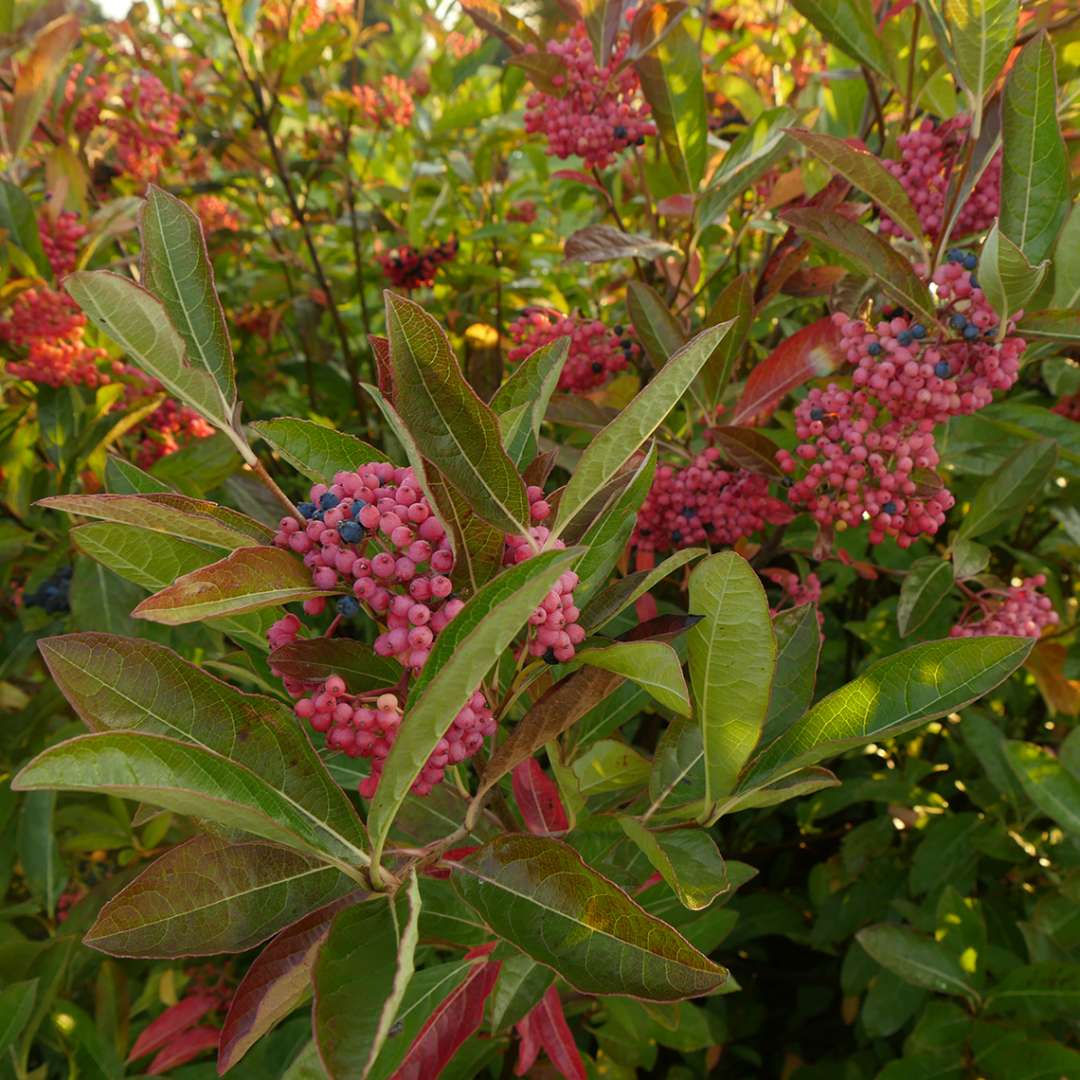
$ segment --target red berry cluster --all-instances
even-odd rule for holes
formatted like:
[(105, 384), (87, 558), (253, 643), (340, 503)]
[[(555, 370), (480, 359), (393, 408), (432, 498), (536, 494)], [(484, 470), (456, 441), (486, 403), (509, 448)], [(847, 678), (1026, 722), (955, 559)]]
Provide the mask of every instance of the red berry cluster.
[(195, 209), (203, 228), (205, 234), (209, 236), (217, 232), (237, 232), (241, 226), (240, 217), (227, 200), (215, 195), (204, 195), (198, 199)]
[(507, 214), (507, 220), (525, 224), (531, 224), (537, 219), (537, 207), (535, 202), (531, 200), (520, 200), (512, 204)]
[(446, 36), (445, 46), (455, 59), (460, 60), (476, 51), (482, 43), (482, 39), (478, 36), (466, 35), (458, 31), (452, 31)]
[(413, 97), (408, 84), (396, 75), (388, 74), (383, 76), (378, 87), (367, 85), (354, 85), (351, 90), (355, 106), (359, 108), (361, 114), (371, 125), (381, 128), (404, 128), (410, 125), (415, 109)]
[(1051, 411), (1068, 419), (1076, 421), (1080, 421), (1080, 393), (1068, 395), (1064, 395), (1056, 402)]
[[(546, 42), (546, 53), (560, 60), (564, 71), (553, 78), (558, 94), (537, 91), (528, 98), (525, 116), (525, 131), (546, 134), (549, 154), (564, 159), (576, 155), (582, 158), (586, 167), (604, 168), (613, 162), (617, 153), (632, 145), (640, 145), (657, 131), (649, 120), (650, 106), (640, 99), (638, 75), (632, 65), (623, 63), (628, 46), (628, 36), (621, 35), (612, 58), (603, 68), (598, 68), (585, 23), (577, 23), (566, 40)], [(536, 46), (528, 46), (526, 52), (537, 52)]]
[(559, 390), (569, 392), (584, 392), (600, 386), (641, 356), (641, 349), (634, 339), (633, 329), (619, 325), (610, 330), (600, 321), (576, 315), (563, 315), (547, 309), (533, 308), (514, 321), (508, 328), (515, 345), (507, 353), (509, 361), (516, 363), (525, 359), (538, 348), (562, 337), (570, 337), (569, 352), (558, 383)]
[(651, 489), (640, 509), (631, 542), (641, 551), (665, 551), (702, 545), (729, 546), (763, 528), (766, 523), (782, 524), (792, 520), (792, 512), (783, 502), (770, 495), (768, 478), (742, 469), (727, 469), (722, 466), (723, 453), (717, 447), (707, 447), (685, 469), (663, 464), (657, 469)]
[[(929, 237), (937, 237), (943, 228), (948, 187), (970, 125), (970, 117), (958, 116), (940, 124), (926, 118), (917, 129), (898, 137), (899, 161), (885, 160), (881, 164), (900, 181), (918, 213), (923, 229)], [(1001, 154), (999, 151), (987, 167), (959, 213), (952, 235), (961, 237), (989, 229), (998, 214), (1000, 202)], [(883, 234), (905, 236), (907, 231), (883, 214), (880, 227)]]
[(454, 259), (458, 252), (458, 241), (453, 238), (443, 244), (421, 250), (408, 245), (404, 245), (377, 256), (385, 276), (392, 286), (408, 290), (433, 286), (439, 265)]
[(1004, 590), (989, 588), (975, 594), (960, 620), (950, 631), (952, 637), (969, 637), (991, 635), (1006, 635), (1038, 638), (1046, 627), (1058, 624), (1060, 620), (1049, 598), (1037, 591), (1046, 584), (1046, 575), (1038, 574)]
[(59, 280), (76, 269), (78, 244), (86, 235), (89, 230), (78, 221), (78, 215), (71, 211), (61, 211), (54, 220), (47, 214), (42, 216), (38, 222), (41, 244), (55, 276)]
[(761, 575), (781, 587), (784, 593), (784, 598), (778, 606), (772, 610), (773, 615), (786, 606), (796, 607), (809, 603), (817, 604), (820, 600), (822, 591), (820, 579), (813, 573), (808, 574), (804, 580), (792, 571), (780, 568), (767, 568), (760, 571)]

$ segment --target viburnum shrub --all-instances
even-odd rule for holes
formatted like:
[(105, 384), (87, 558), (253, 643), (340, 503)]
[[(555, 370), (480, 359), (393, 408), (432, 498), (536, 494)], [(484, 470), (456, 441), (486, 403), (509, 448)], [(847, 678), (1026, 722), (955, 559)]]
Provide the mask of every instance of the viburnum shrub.
[(0, 711), (0, 1052), (13, 1077), (158, 1075), (409, 1080), (521, 1077), (897, 1079), (1078, 1077), (1080, 781), (1077, 548), (1080, 543), (1080, 216), (1075, 168), (1080, 98), (1073, 11), (1066, 5), (797, 3), (789, 12), (749, 3), (330, 3), (199, 6), (173, 0), (114, 22), (53, 9), (8, 12), (0, 74), (0, 500)]

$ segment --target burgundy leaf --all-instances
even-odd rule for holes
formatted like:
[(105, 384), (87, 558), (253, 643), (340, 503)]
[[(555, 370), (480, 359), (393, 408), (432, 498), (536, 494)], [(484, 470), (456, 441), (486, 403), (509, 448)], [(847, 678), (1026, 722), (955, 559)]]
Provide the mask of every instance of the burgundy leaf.
[(544, 771), (535, 758), (530, 757), (516, 765), (512, 772), (512, 787), (515, 801), (529, 831), (534, 834), (542, 835), (569, 830), (569, 820), (560, 798), (557, 785)]
[[(457, 862), (478, 849), (477, 845), (449, 849), (441, 857), (441, 862)], [(450, 868), (438, 864), (427, 868), (422, 872), (428, 876), (440, 879), (449, 879), (451, 875)]]
[(830, 317), (825, 317), (800, 330), (785, 340), (763, 361), (754, 368), (747, 381), (732, 419), (732, 424), (746, 424), (773, 407), (791, 391), (808, 381), (828, 374), (836, 370), (845, 360), (839, 330)]
[(369, 343), (375, 359), (378, 389), (392, 406), (394, 402), (392, 375), (390, 360), (390, 346), (388, 338), (378, 335), (369, 335)]
[(515, 1027), (521, 1038), (515, 1075), (525, 1077), (535, 1062), (540, 1049), (544, 1049), (552, 1063), (565, 1080), (586, 1080), (587, 1074), (583, 1060), (565, 1019), (558, 991), (554, 986), (550, 986), (540, 1001)]
[(255, 959), (237, 988), (230, 1004), (220, 1036), (217, 1072), (222, 1075), (240, 1060), (254, 1042), (292, 1010), (310, 985), (310, 974), (320, 945), (327, 935), (334, 915), (353, 902), (356, 894), (337, 900), (310, 913), (279, 932)]
[(710, 434), (715, 444), (720, 448), (731, 463), (745, 470), (775, 479), (783, 476), (775, 457), (780, 448), (765, 435), (746, 427), (721, 426), (712, 429)]
[(483, 1019), (484, 1003), (494, 987), (501, 964), (497, 962), (480, 963), (452, 993), (438, 1005), (417, 1036), (391, 1080), (431, 1080), (439, 1075), (456, 1051), (479, 1027)]
[(206, 1051), (217, 1046), (220, 1033), (219, 1029), (207, 1026), (202, 1026), (187, 1030), (170, 1041), (155, 1057), (146, 1071), (148, 1075), (158, 1075), (191, 1061)]
[(135, 1043), (128, 1057), (128, 1062), (133, 1061), (161, 1048), (174, 1036), (195, 1024), (219, 1004), (219, 998), (214, 994), (201, 993), (183, 999), (166, 1010), (142, 1031)]

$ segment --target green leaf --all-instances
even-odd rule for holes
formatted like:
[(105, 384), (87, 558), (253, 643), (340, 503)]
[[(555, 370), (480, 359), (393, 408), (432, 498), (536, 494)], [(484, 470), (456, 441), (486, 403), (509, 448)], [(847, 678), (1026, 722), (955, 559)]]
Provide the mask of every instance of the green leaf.
[(461, 897), (500, 935), (537, 961), (547, 965), (582, 993), (625, 994), (656, 1001), (673, 1001), (710, 992), (725, 982), (727, 972), (697, 951), (671, 927), (647, 913), (616, 886), (586, 865), (574, 849), (556, 839), (519, 835), (497, 837), (453, 867), (451, 881)]
[(711, 429), (711, 437), (715, 445), (723, 451), (725, 459), (736, 467), (776, 480), (784, 476), (776, 460), (779, 447), (768, 437), (750, 428), (737, 426), (719, 425)]
[(971, 539), (1012, 518), (1038, 496), (1057, 459), (1057, 444), (1051, 439), (1042, 439), (1025, 444), (1010, 457), (981, 485), (960, 525), (957, 536), (962, 539)]
[(1045, 748), (1027, 742), (1007, 741), (1005, 745), (1006, 758), (1019, 780), (1024, 791), (1037, 808), (1069, 832), (1080, 834), (1080, 779), (1072, 774)]
[(777, 647), (776, 663), (771, 690), (768, 713), (760, 741), (764, 744), (779, 736), (804, 715), (812, 702), (822, 638), (817, 606), (813, 604), (805, 604), (779, 613), (773, 617), (773, 629)]
[(643, 826), (635, 817), (619, 816), (619, 823), (626, 834), (646, 856), (655, 870), (660, 873), (685, 907), (695, 911), (704, 909), (729, 888), (725, 864), (712, 838), (703, 829), (653, 833)]
[(652, 570), (635, 572), (615, 582), (596, 596), (584, 611), (581, 622), (590, 633), (597, 631), (629, 607), (677, 569), (707, 554), (707, 550), (703, 548), (689, 548), (675, 552)]
[(628, 312), (638, 338), (646, 353), (656, 369), (662, 368), (669, 358), (686, 344), (686, 335), (680, 323), (671, 313), (668, 306), (656, 290), (644, 282), (634, 281), (627, 286), (626, 303)]
[(780, 217), (798, 231), (838, 251), (880, 282), (882, 288), (892, 299), (928, 325), (936, 325), (937, 317), (933, 298), (927, 286), (916, 274), (910, 263), (877, 234), (833, 211), (806, 208), (787, 210)]
[(650, 771), (650, 763), (634, 748), (614, 739), (600, 739), (590, 745), (572, 764), (572, 772), (581, 795), (588, 797), (638, 787), (646, 782)]
[(556, 388), (569, 352), (569, 337), (558, 339), (536, 349), (516, 367), (491, 400), (491, 408), (498, 415), (503, 443), (510, 458), (518, 467), (522, 467), (535, 457), (538, 433), (552, 395)]
[(403, 672), (401, 666), (397, 661), (377, 655), (370, 645), (350, 638), (320, 638), (298, 639), (273, 651), (269, 659), (273, 667), (282, 676), (306, 682), (322, 682), (335, 673), (345, 681), (348, 691), (353, 694), (367, 693), (377, 690), (388, 690), (399, 682)]
[(566, 241), (564, 247), (564, 260), (568, 262), (601, 263), (627, 258), (653, 259), (677, 252), (676, 248), (667, 242), (644, 234), (626, 232), (620, 228), (603, 224), (593, 224), (575, 231)]
[(857, 0), (792, 0), (793, 7), (816, 27), (827, 40), (857, 61), (888, 80), (891, 76), (889, 61), (884, 45), (878, 35), (871, 9)]
[(1028, 337), (1075, 343), (1080, 341), (1080, 313), (1074, 310), (1044, 310), (1027, 315), (1021, 320), (1017, 331)]
[(1044, 1023), (1052, 1019), (1073, 1019), (1080, 1011), (1080, 964), (1041, 962), (1018, 967), (1008, 972), (987, 995), (986, 1014), (1017, 1014), (1034, 1023)]
[(1019, 0), (945, 0), (944, 13), (948, 26), (956, 69), (962, 84), (968, 95), (971, 112), (981, 118), (982, 105), (997, 79), (1015, 43), (1019, 11)]
[(49, 280), (52, 276), (52, 269), (42, 245), (33, 206), (28, 196), (16, 185), (4, 179), (0, 184), (0, 228), (8, 234), (8, 238), (29, 256), (43, 277)]
[(952, 589), (954, 581), (954, 568), (949, 562), (936, 556), (928, 556), (912, 563), (902, 583), (897, 610), (897, 625), (901, 637), (906, 637), (925, 623)]
[(177, 625), (246, 612), (320, 596), (332, 595), (329, 591), (313, 588), (309, 569), (291, 552), (275, 547), (249, 547), (238, 549), (219, 561), (188, 573), (171, 585), (141, 602), (131, 613), (136, 617), (170, 625)]
[(578, 651), (575, 661), (619, 674), (641, 686), (662, 706), (682, 716), (690, 716), (691, 712), (689, 694), (678, 655), (669, 644), (650, 641), (628, 641), (600, 647), (592, 647)]
[(394, 817), (417, 776), (456, 715), (480, 685), (485, 676), (526, 623), (529, 615), (581, 550), (573, 549), (547, 552), (503, 572), (474, 595), (438, 637), (425, 666), (411, 688), (405, 711), (409, 721), (403, 724), (385, 763), (379, 785), (370, 805), (367, 823), (377, 863)]
[(640, 81), (642, 92), (651, 107), (651, 118), (656, 125), (679, 190), (695, 192), (702, 179), (707, 157), (707, 109), (700, 52), (697, 41), (688, 31), (684, 19), (672, 27), (653, 50), (641, 56), (634, 62)]
[(1042, 30), (1023, 48), (1012, 67), (1005, 88), (1002, 109), (1002, 134), (1004, 150), (1002, 162), (1000, 228), (1032, 264), (1039, 263), (1051, 253), (1070, 204), (1070, 176), (1068, 155), (1057, 119), (1057, 88), (1054, 51), (1047, 34)]
[(1054, 284), (1054, 293), (1051, 305), (1053, 309), (1064, 310), (1080, 308), (1080, 203), (1075, 203), (1058, 237), (1053, 260)]
[(176, 653), (159, 645), (97, 633), (81, 633), (48, 638), (38, 644), (53, 680), (88, 727), (97, 732), (112, 730), (172, 736), (229, 758), (276, 789), (317, 826), (333, 834), (342, 845), (359, 852), (365, 847), (364, 831), (349, 800), (328, 775), (290, 708), (276, 699), (240, 691), (180, 658)]
[(50, 791), (37, 791), (28, 793), (19, 809), (16, 833), (16, 848), (26, 884), (31, 895), (40, 907), (51, 917), (55, 910), (56, 903), (66, 883), (67, 874), (56, 839), (54, 820), (56, 794)]
[(599, 68), (604, 68), (610, 60), (613, 46), (622, 21), (623, 0), (581, 0), (581, 12), (593, 46), (596, 63)]
[(291, 465), (309, 479), (317, 483), (331, 483), (335, 473), (341, 471), (353, 472), (364, 463), (388, 460), (385, 454), (354, 436), (309, 420), (287, 417), (255, 422), (249, 425)]
[(56, 496), (39, 500), (38, 505), (84, 517), (133, 525), (145, 530), (228, 550), (270, 543), (274, 535), (273, 530), (253, 518), (214, 503), (171, 493), (152, 493), (136, 495), (114, 494)]
[(649, 794), (655, 807), (667, 802), (673, 805), (697, 804), (703, 802), (706, 792), (705, 782), (704, 745), (700, 725), (694, 721), (677, 719), (665, 729), (657, 746), (649, 779)]
[(962, 996), (977, 1003), (979, 996), (960, 964), (943, 946), (906, 927), (890, 924), (880, 924), (866, 928), (855, 934), (858, 942), (874, 960), (912, 985), (937, 992)]
[(367, 1078), (386, 1040), (413, 973), (420, 909), (420, 896), (415, 874), (410, 875), (408, 886), (391, 899), (379, 897), (338, 913), (317, 959), (313, 975), (314, 994), (313, 1027), (323, 1063), (331, 1077)]
[(522, 1020), (541, 999), (554, 980), (554, 972), (549, 968), (536, 962), (524, 954), (517, 954), (502, 962), (498, 980), (491, 997), (491, 1031), (496, 1032), (510, 1028)]
[(96, 791), (139, 800), (182, 814), (204, 818), (306, 852), (345, 868), (361, 854), (314, 816), (297, 805), (260, 776), (224, 757), (189, 743), (156, 735), (111, 732), (79, 736), (54, 746), (38, 755), (15, 776), (12, 786), (20, 790)]
[(706, 816), (712, 815), (721, 799), (733, 790), (739, 773), (760, 738), (768, 713), (776, 650), (767, 596), (759, 578), (746, 560), (733, 552), (721, 552), (698, 564), (690, 576), (689, 612), (704, 617), (690, 631), (688, 641), (690, 675), (697, 715), (702, 728), (706, 766)]
[(0, 1055), (5, 1055), (25, 1027), (33, 1010), (38, 983), (37, 978), (25, 981), (11, 983), (0, 991)]
[(386, 309), (395, 392), (395, 405), (422, 454), (438, 465), (478, 515), (506, 533), (527, 534), (530, 519), (524, 484), (501, 443), (497, 418), (465, 381), (458, 362), (441, 327), (415, 303), (386, 292)]
[(232, 405), (222, 397), (220, 387), (208, 370), (190, 365), (183, 340), (171, 322), (162, 303), (148, 291), (128, 279), (107, 271), (80, 271), (65, 277), (64, 287), (95, 326), (114, 341), (147, 373), (160, 381), (170, 394), (189, 405), (223, 431), (231, 431)]
[(553, 531), (557, 536), (595, 494), (607, 484), (660, 425), (686, 392), (709, 357), (731, 327), (730, 322), (706, 330), (694, 337), (618, 415), (598, 433), (583, 453), (560, 500)]
[(720, 403), (731, 376), (737, 357), (747, 341), (754, 317), (754, 303), (753, 284), (749, 274), (744, 273), (733, 279), (723, 291), (709, 310), (705, 325), (713, 325), (733, 319), (734, 324), (707, 361), (699, 377), (699, 384), (706, 409), (714, 412)]
[(188, 572), (217, 560), (218, 553), (199, 544), (149, 531), (138, 526), (106, 522), (94, 522), (71, 529), (69, 535), (78, 549), (126, 579), (152, 591), (163, 588)]
[(712, 177), (696, 209), (697, 232), (701, 233), (721, 217), (735, 199), (754, 184), (788, 149), (788, 130), (797, 115), (785, 105), (763, 112), (736, 137)]
[(248, 950), (314, 909), (356, 888), (356, 884), (334, 867), (290, 849), (258, 841), (232, 842), (204, 834), (173, 847), (106, 903), (84, 939), (87, 944), (109, 954), (130, 957), (174, 957), (242, 952)]
[(1006, 322), (1018, 312), (1039, 289), (1050, 267), (1050, 259), (1045, 259), (1036, 267), (1031, 266), (1021, 250), (1001, 232), (996, 221), (983, 245), (978, 264), (978, 282), (987, 299), (1002, 321)]
[(225, 404), (234, 407), (236, 400), (236, 386), (233, 355), (224, 313), (216, 292), (213, 267), (210, 261), (198, 216), (180, 200), (151, 183), (139, 215), (142, 280), (149, 291), (160, 300), (170, 321), (183, 340), (188, 362), (209, 372), (217, 383)]
[(882, 164), (878, 158), (861, 146), (855, 146), (837, 136), (791, 128), (788, 133), (834, 170), (864, 192), (914, 239), (922, 241), (923, 231), (919, 217), (902, 185)]
[(805, 717), (764, 748), (754, 760), (739, 788), (743, 791), (767, 783), (851, 748), (899, 734), (925, 722), (958, 710), (995, 688), (1024, 661), (1034, 643), (1029, 639), (990, 636), (975, 638), (960, 638), (922, 643), (874, 663), (855, 679), (818, 702)]
[(983, 545), (974, 541), (959, 538), (954, 541), (951, 553), (955, 580), (962, 581), (980, 574), (988, 566), (991, 554), (990, 549)]

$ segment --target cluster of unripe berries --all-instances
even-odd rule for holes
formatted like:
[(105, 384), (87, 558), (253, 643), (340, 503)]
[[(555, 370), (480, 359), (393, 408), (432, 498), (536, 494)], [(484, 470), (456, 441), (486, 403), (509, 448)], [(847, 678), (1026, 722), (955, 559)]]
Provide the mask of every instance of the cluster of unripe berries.
[[(939, 124), (927, 118), (914, 130), (898, 137), (899, 160), (886, 160), (881, 163), (902, 185), (917, 212), (924, 232), (935, 239), (943, 229), (948, 188), (970, 125), (968, 116), (958, 116)], [(989, 228), (999, 213), (1001, 166), (1002, 156), (1000, 150), (986, 168), (959, 213), (952, 235), (959, 237), (981, 232)], [(886, 215), (881, 215), (881, 232), (887, 235), (906, 236), (906, 231)]]
[(507, 353), (509, 362), (515, 363), (525, 359), (537, 349), (562, 337), (570, 337), (568, 356), (560, 375), (558, 388), (565, 392), (584, 392), (599, 387), (640, 357), (641, 349), (635, 340), (632, 328), (617, 325), (611, 330), (601, 322), (578, 315), (564, 315), (548, 309), (531, 308), (508, 326), (514, 345)]
[(1045, 628), (1058, 624), (1060, 620), (1049, 598), (1038, 591), (1046, 584), (1046, 575), (1038, 574), (1004, 590), (986, 589), (977, 594), (959, 622), (949, 631), (952, 637), (970, 637), (990, 635), (1007, 635), (1038, 638)]
[(359, 109), (361, 117), (373, 126), (383, 128), (404, 128), (410, 125), (415, 109), (413, 96), (407, 83), (397, 75), (387, 74), (382, 77), (378, 87), (367, 85), (354, 85), (351, 92), (352, 100), (349, 104)]
[(61, 614), (70, 611), (69, 594), (73, 570), (71, 566), (64, 566), (40, 584), (34, 592), (23, 597), (25, 608), (39, 607), (49, 614)]
[(385, 277), (393, 287), (409, 290), (433, 285), (439, 266), (454, 259), (458, 252), (458, 242), (455, 237), (444, 243), (427, 249), (418, 249), (410, 245), (404, 245), (377, 255)]
[[(632, 64), (622, 65), (628, 46), (628, 36), (621, 34), (610, 61), (602, 68), (597, 66), (585, 23), (577, 23), (565, 41), (548, 41), (545, 46), (546, 53), (562, 62), (562, 71), (551, 79), (558, 93), (552, 94), (539, 90), (528, 98), (524, 127), (528, 133), (543, 133), (547, 139), (547, 153), (563, 159), (579, 155), (587, 168), (604, 168), (613, 162), (617, 153), (632, 145), (640, 145), (657, 131), (649, 119), (651, 107), (641, 99), (638, 76)], [(536, 46), (528, 46), (526, 52), (536, 52)]]
[(703, 545), (730, 546), (769, 524), (784, 524), (793, 517), (790, 508), (769, 493), (769, 482), (766, 477), (743, 469), (724, 469), (722, 451), (715, 447), (708, 447), (696, 456), (689, 466), (682, 468), (664, 465), (657, 469), (652, 486), (638, 513), (631, 543), (641, 551), (660, 552)]

